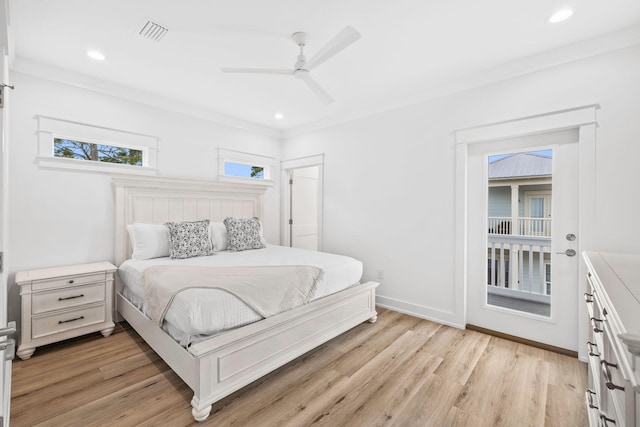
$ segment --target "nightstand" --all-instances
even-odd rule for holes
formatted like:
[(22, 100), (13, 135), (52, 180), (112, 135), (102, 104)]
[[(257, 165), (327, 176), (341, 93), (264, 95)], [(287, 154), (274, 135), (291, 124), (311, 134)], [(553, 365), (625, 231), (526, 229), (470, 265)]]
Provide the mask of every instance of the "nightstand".
[(22, 310), (21, 341), (17, 351), (17, 356), (24, 360), (30, 358), (35, 351), (36, 347), (93, 332), (99, 331), (107, 338), (114, 330), (113, 313), (113, 292), (114, 274), (117, 268), (109, 262), (95, 263), (34, 270), (16, 273), (16, 282), (20, 287)]

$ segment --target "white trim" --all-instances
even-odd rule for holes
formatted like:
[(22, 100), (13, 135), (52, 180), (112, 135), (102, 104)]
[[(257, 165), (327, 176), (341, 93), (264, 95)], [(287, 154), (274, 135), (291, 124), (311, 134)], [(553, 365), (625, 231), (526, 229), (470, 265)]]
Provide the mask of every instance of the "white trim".
[(376, 305), (384, 308), (414, 316), (420, 318), (451, 326), (460, 329), (465, 329), (465, 323), (457, 322), (457, 314), (449, 311), (434, 309), (435, 308), (415, 304), (405, 301), (379, 295), (376, 295)]
[[(262, 182), (262, 185), (274, 186), (273, 178), (276, 161), (273, 157), (218, 147), (218, 177), (221, 181), (236, 182)], [(240, 177), (225, 174), (225, 163), (234, 163), (252, 166), (263, 167), (263, 178)]]
[[(591, 249), (594, 241), (596, 170), (595, 144), (597, 123), (596, 112), (600, 107), (596, 104), (533, 116), (455, 131), (456, 145), (456, 231), (455, 254), (456, 259), (455, 283), (456, 295), (464, 295), (465, 311), (459, 312), (460, 301), (456, 300), (456, 318), (466, 321), (467, 261), (467, 174), (468, 146), (472, 144), (534, 134), (573, 128), (578, 128), (579, 160), (579, 227), (578, 252)], [(581, 321), (587, 316), (585, 304), (578, 304), (578, 343), (587, 342), (587, 322)], [(579, 280), (577, 300), (586, 290), (585, 280)], [(586, 265), (582, 261), (579, 265), (578, 278), (586, 277)], [(579, 357), (584, 359), (586, 350), (580, 345)]]
[[(51, 168), (90, 172), (107, 173), (113, 172), (149, 175), (157, 174), (158, 146), (159, 138), (155, 136), (108, 127), (42, 115), (35, 115), (34, 118), (37, 122), (37, 152), (36, 161), (39, 166)], [(54, 156), (54, 142), (56, 138), (133, 149), (142, 151), (143, 157), (142, 166), (118, 164), (88, 160), (63, 158)]]
[(319, 154), (307, 156), (291, 159), (281, 161), (281, 169), (292, 169), (308, 167), (318, 165), (324, 165), (324, 153)]
[(333, 117), (289, 128), (282, 132), (282, 137), (286, 139), (349, 122), (403, 108), (498, 82), (505, 81), (566, 64), (572, 63), (618, 50), (632, 47), (640, 44), (640, 25), (635, 25), (621, 30), (535, 54), (487, 69), (475, 72), (452, 79), (445, 77), (440, 81), (425, 80), (425, 85), (421, 87), (412, 87), (410, 94), (400, 92), (394, 97), (386, 98), (383, 106), (376, 104), (359, 105), (360, 108), (352, 108), (350, 113), (344, 113), (337, 117)]
[(560, 131), (568, 129), (572, 129), (589, 124), (596, 124), (596, 110), (600, 108), (597, 104), (592, 105), (537, 115), (469, 128), (457, 130), (455, 133), (457, 144), (471, 144), (530, 135), (546, 132)]
[(64, 169), (78, 171), (98, 173), (122, 173), (136, 175), (157, 175), (157, 169), (143, 166), (137, 166), (122, 164), (117, 164), (105, 162), (91, 161), (59, 157), (47, 156), (36, 156), (36, 161), (39, 167), (58, 169)]
[(19, 56), (11, 63), (12, 71), (26, 75), (64, 84), (71, 86), (149, 106), (149, 107), (201, 119), (232, 128), (239, 129), (274, 138), (281, 138), (283, 134), (279, 130), (236, 117), (230, 116), (211, 109), (201, 107), (179, 100), (165, 97), (79, 73), (27, 59)]

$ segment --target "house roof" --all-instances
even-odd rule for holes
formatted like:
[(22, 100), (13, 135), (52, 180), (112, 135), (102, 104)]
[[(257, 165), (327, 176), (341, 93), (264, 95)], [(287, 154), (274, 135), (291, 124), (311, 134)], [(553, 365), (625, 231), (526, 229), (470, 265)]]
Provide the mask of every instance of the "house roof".
[(519, 177), (527, 177), (552, 176), (552, 158), (536, 154), (522, 153), (518, 153), (500, 159), (489, 164), (488, 173), (489, 179), (505, 179)]

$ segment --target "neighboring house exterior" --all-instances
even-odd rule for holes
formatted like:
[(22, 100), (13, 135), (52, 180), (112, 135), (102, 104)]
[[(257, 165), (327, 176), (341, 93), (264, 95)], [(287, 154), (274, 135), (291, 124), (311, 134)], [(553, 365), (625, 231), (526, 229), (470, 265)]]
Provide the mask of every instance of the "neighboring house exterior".
[(488, 260), (487, 281), (489, 294), (548, 305), (550, 301), (551, 289), (551, 234), (552, 158), (538, 154), (526, 153), (517, 153), (489, 163), (488, 170)]

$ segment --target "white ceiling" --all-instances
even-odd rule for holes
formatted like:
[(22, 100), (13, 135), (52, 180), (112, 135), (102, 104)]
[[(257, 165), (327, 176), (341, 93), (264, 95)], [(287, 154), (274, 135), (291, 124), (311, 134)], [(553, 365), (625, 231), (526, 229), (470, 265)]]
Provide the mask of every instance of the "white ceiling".
[[(543, 0), (529, 1), (497, 0), (250, 0), (12, 0), (11, 25), (14, 37), (15, 70), (34, 72), (37, 68), (69, 70), (67, 81), (91, 75), (93, 82), (134, 89), (134, 93), (149, 93), (223, 116), (228, 116), (268, 128), (290, 132), (356, 117), (417, 101), (420, 97), (469, 78), (519, 61), (531, 68), (549, 52), (554, 52), (553, 62), (568, 58), (579, 48), (610, 49), (640, 42), (640, 0)], [(310, 35), (305, 50), (308, 58), (348, 24), (361, 32), (361, 39), (311, 72), (313, 77), (337, 102), (324, 106), (303, 83), (289, 76), (221, 73), (220, 67), (290, 68), (299, 50), (289, 37), (293, 32), (304, 31)], [(137, 30), (148, 17), (169, 28), (167, 35), (158, 43), (137, 36)], [(575, 15), (565, 23), (550, 25), (544, 18), (562, 6), (575, 8)], [(107, 61), (98, 62), (85, 56), (88, 49), (98, 49), (106, 55)], [(276, 111), (285, 114), (283, 121), (273, 118)], [(609, 40), (607, 44), (593, 42), (599, 38)]]

